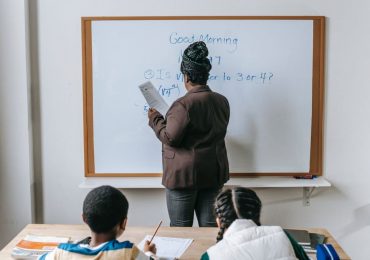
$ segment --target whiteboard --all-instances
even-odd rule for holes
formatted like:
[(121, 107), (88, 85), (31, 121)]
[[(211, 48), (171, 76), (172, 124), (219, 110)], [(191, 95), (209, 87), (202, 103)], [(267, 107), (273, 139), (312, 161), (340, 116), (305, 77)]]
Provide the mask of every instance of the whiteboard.
[(147, 112), (148, 106), (137, 86), (148, 80), (152, 81), (169, 105), (178, 98), (186, 93), (180, 68), (182, 51), (191, 43), (202, 39), (207, 45), (212, 66), (208, 83), (211, 89), (224, 95), (229, 100), (231, 113), (226, 142), (231, 173), (266, 173), (272, 175), (286, 173), (310, 173), (312, 130), (314, 25), (314, 20), (267, 19), (193, 20), (183, 19), (169, 20), (163, 19), (147, 20), (103, 19), (91, 21), (91, 87), (92, 113), (91, 118), (93, 131), (92, 138), (93, 162), (94, 174), (133, 174), (142, 175), (162, 172), (161, 144), (148, 124)]

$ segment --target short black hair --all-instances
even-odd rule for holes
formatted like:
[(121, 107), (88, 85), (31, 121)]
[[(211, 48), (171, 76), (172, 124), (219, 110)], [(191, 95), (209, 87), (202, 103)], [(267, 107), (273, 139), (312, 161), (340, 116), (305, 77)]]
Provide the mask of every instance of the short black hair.
[(191, 44), (186, 48), (182, 56), (182, 60), (180, 68), (181, 72), (185, 75), (187, 75), (190, 82), (198, 84), (204, 85), (208, 82), (209, 72), (212, 67), (209, 59), (207, 58), (208, 54), (208, 49), (206, 45), (203, 41), (199, 41)]
[(93, 232), (98, 233), (105, 233), (109, 232), (118, 224), (124, 219), (127, 218), (127, 215), (129, 204), (125, 196), (117, 189), (113, 187), (109, 186), (102, 186), (95, 188), (88, 193), (83, 203), (83, 211), (84, 219), (87, 224)]

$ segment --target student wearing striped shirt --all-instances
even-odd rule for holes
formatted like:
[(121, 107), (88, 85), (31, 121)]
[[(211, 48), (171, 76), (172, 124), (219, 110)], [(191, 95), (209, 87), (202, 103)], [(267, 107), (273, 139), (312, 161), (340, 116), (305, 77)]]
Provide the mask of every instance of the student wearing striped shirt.
[(116, 239), (123, 234), (127, 223), (127, 214), (129, 205), (127, 200), (123, 194), (118, 190), (110, 186), (101, 186), (90, 191), (86, 197), (83, 204), (83, 220), (89, 227), (91, 231), (91, 237), (84, 239), (81, 243), (71, 244), (65, 243), (59, 245), (57, 249), (49, 253), (43, 255), (38, 259), (45, 260), (62, 260), (66, 259), (70, 260), (79, 259), (96, 259), (103, 260), (107, 259), (112, 260), (118, 259), (127, 260), (158, 259), (155, 255), (156, 251), (155, 244), (146, 241), (144, 248), (144, 252), (140, 251), (134, 244), (129, 241), (120, 242)]

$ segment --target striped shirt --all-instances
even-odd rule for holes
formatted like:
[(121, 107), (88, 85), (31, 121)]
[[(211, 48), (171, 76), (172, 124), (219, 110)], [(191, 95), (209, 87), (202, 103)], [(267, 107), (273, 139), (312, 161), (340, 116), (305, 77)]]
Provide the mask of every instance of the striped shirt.
[(120, 242), (116, 240), (112, 240), (91, 248), (88, 244), (74, 244), (62, 243), (53, 251), (43, 255), (38, 260), (61, 260), (65, 259), (72, 260), (78, 259), (101, 260), (109, 259), (110, 260), (120, 259), (125, 260), (144, 260), (152, 259), (150, 256), (141, 251), (132, 243), (128, 241)]

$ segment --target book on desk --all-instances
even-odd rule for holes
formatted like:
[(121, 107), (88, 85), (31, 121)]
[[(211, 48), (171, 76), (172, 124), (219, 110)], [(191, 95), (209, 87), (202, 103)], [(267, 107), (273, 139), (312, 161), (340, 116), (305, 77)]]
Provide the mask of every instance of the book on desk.
[(323, 244), (325, 241), (325, 236), (321, 234), (315, 233), (311, 233), (306, 230), (287, 229), (283, 229), (300, 244), (306, 252), (307, 253), (314, 253), (316, 252), (316, 248), (318, 244)]
[(68, 243), (70, 239), (69, 237), (46, 236), (42, 236), (29, 234), (25, 236), (22, 240), (19, 241), (13, 249), (11, 256), (15, 259), (36, 259), (40, 256), (55, 249), (61, 243)]

